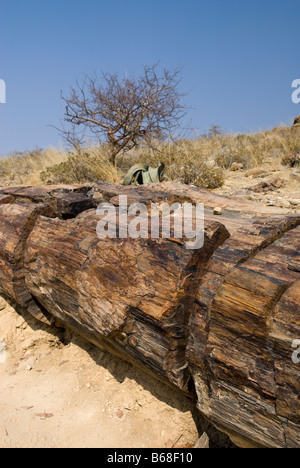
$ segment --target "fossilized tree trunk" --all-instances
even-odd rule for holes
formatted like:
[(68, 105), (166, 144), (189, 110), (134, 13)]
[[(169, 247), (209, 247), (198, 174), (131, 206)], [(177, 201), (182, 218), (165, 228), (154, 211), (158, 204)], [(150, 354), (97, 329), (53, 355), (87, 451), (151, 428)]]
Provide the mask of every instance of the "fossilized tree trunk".
[[(268, 208), (245, 201), (217, 196), (210, 192), (174, 183), (164, 183), (145, 187), (127, 187), (99, 183), (92, 187), (57, 186), (2, 189), (0, 197), (0, 290), (38, 318), (48, 323), (56, 321), (79, 332), (91, 341), (148, 370), (159, 378), (171, 383), (192, 396), (195, 388), (198, 408), (213, 424), (228, 434), (239, 446), (300, 447), (300, 365), (292, 361), (293, 342), (300, 339), (300, 216), (284, 214), (280, 209)], [(119, 194), (128, 196), (128, 205), (134, 202), (150, 203), (196, 202), (205, 204), (204, 246), (200, 249), (186, 250), (184, 242), (171, 237), (164, 239), (99, 239), (96, 229), (99, 218), (95, 209), (98, 203), (108, 201), (117, 206)], [(223, 209), (223, 216), (212, 215), (215, 205)]]

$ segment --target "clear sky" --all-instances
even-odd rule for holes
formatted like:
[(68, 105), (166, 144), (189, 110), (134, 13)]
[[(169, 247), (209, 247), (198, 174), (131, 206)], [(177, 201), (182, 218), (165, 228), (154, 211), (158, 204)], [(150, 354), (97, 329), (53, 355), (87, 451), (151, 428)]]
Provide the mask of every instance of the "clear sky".
[(185, 100), (186, 104), (194, 108), (188, 113), (193, 125), (202, 134), (213, 122), (230, 132), (248, 132), (275, 127), (282, 123), (291, 124), (294, 117), (300, 113), (300, 104), (291, 102), (292, 81), (300, 78), (300, 49), (299, 44), (300, 0), (67, 0), (0, 0), (0, 79), (6, 80), (7, 104), (0, 104), (0, 153), (60, 145), (61, 137), (50, 125), (58, 126), (64, 110), (59, 92), (68, 93), (69, 88), (86, 74), (98, 72), (140, 73), (145, 65), (151, 65), (157, 61), (171, 70), (179, 66), (183, 66), (181, 88), (189, 93)]

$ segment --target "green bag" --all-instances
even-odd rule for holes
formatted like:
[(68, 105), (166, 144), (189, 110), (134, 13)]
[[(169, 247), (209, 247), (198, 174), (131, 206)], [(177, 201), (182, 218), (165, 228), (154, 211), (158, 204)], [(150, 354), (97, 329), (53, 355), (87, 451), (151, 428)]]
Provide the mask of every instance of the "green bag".
[(159, 165), (157, 168), (153, 168), (146, 164), (137, 164), (130, 168), (123, 181), (123, 185), (143, 185), (153, 183), (159, 183), (169, 178), (164, 174), (165, 165), (163, 163), (159, 163)]

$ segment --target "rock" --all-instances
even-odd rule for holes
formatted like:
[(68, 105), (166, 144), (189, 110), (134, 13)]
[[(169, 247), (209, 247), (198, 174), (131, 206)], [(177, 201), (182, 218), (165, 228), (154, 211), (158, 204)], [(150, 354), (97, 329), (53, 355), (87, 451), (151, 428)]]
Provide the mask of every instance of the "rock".
[(259, 176), (266, 173), (266, 170), (265, 169), (257, 168), (253, 168), (255, 169), (248, 170), (245, 175), (247, 177), (255, 176)]
[(116, 414), (116, 415), (120, 420), (122, 418), (124, 414), (122, 410), (117, 410), (115, 414)]
[(276, 179), (272, 179), (269, 183), (274, 187), (279, 189), (280, 188), (284, 187), (286, 185), (286, 181), (284, 179), (278, 178), (274, 178)]
[(21, 361), (18, 367), (19, 370), (25, 370), (30, 371), (35, 368), (36, 359), (33, 355), (29, 355), (27, 358), (25, 354), (25, 356)]
[(169, 438), (165, 444), (165, 447), (168, 448), (173, 448), (174, 446), (174, 442), (170, 439)]
[(287, 165), (291, 167), (295, 167), (300, 165), (300, 153), (293, 153), (292, 155), (288, 155), (286, 156), (282, 159), (282, 163), (283, 165)]
[(257, 195), (253, 194), (251, 195), (247, 195), (247, 199), (253, 201), (257, 201)]
[(26, 323), (24, 318), (20, 315), (16, 318), (15, 323), (15, 327), (16, 329), (21, 328), (23, 328), (23, 325)]
[(300, 127), (300, 115), (298, 116), (294, 119), (293, 128), (298, 127)]
[(0, 296), (0, 311), (6, 308), (7, 304), (7, 302), (4, 298)]
[(234, 162), (233, 162), (230, 168), (230, 171), (239, 171), (243, 170), (244, 166), (242, 163)]
[(264, 174), (260, 174), (252, 177), (256, 178), (262, 178), (262, 179), (267, 177), (271, 174), (267, 173), (262, 173)]
[(194, 448), (200, 448), (209, 449), (210, 447), (210, 441), (208, 436), (205, 431), (195, 445)]
[(53, 417), (54, 415), (52, 413), (48, 413), (44, 412), (45, 413), (36, 413), (35, 416), (41, 418), (39, 419), (45, 420)]
[(291, 207), (291, 205), (289, 201), (287, 200), (281, 200), (278, 204), (281, 208), (285, 208), (287, 209)]
[(289, 199), (290, 204), (293, 206), (299, 206), (300, 204), (300, 199)]
[(262, 192), (266, 193), (271, 191), (275, 191), (276, 189), (281, 188), (286, 185), (286, 181), (278, 177), (267, 181), (260, 182), (260, 183), (254, 186), (248, 188), (248, 190), (254, 191), (257, 192)]
[(221, 207), (215, 207), (213, 211), (214, 215), (218, 215), (218, 216), (223, 214), (223, 211)]

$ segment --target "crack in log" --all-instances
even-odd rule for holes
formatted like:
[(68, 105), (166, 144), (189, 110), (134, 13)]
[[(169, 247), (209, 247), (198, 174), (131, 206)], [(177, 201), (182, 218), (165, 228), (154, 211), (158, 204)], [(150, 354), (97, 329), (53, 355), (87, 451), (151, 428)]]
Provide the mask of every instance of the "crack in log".
[[(283, 225), (275, 227), (274, 228), (273, 232), (270, 233), (268, 238), (266, 239), (259, 245), (251, 251), (250, 250), (249, 255), (244, 257), (240, 259), (237, 264), (241, 264), (245, 262), (250, 259), (254, 258), (259, 252), (265, 249), (274, 243), (282, 237), (288, 232), (296, 228), (300, 225), (300, 217), (293, 217), (283, 221)], [(263, 228), (260, 232), (261, 236), (263, 233)]]
[(278, 292), (276, 296), (272, 299), (272, 304), (270, 304), (270, 312), (269, 319), (267, 323), (268, 327), (267, 336), (266, 334), (267, 347), (269, 351), (271, 359), (273, 363), (273, 367), (275, 395), (275, 403), (274, 408), (279, 421), (282, 427), (282, 433), (284, 440), (284, 445), (287, 449), (287, 438), (285, 425), (283, 423), (280, 415), (278, 411), (278, 390), (277, 390), (279, 386), (277, 376), (277, 371), (275, 363), (274, 351), (272, 342), (270, 339), (271, 321), (274, 316), (274, 311), (276, 306), (279, 302), (282, 297), (288, 290), (292, 286), (292, 282), (284, 284)]

